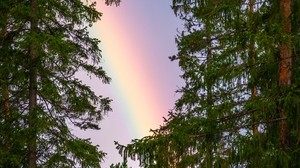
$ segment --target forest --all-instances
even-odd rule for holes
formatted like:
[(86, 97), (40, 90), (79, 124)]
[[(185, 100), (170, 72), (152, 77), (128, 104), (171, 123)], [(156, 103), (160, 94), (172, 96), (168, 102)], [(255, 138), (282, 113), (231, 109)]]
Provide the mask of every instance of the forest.
[[(174, 13), (184, 24), (184, 29), (176, 35), (177, 54), (169, 57), (170, 61), (177, 61), (182, 72), (183, 86), (176, 91), (182, 95), (175, 103), (174, 108), (168, 112), (168, 116), (164, 116), (164, 123), (157, 129), (151, 130), (151, 135), (132, 140), (131, 144), (122, 144), (115, 142), (116, 148), (123, 158), (123, 162), (111, 165), (110, 168), (126, 168), (129, 159), (138, 161), (141, 167), (149, 168), (244, 167), (254, 168), (261, 167), (300, 168), (300, 58), (300, 0), (171, 0), (171, 7)], [(101, 18), (102, 12), (96, 10), (96, 2), (88, 0), (0, 0), (0, 159), (0, 168), (75, 167), (97, 168), (105, 158), (105, 152), (97, 145), (93, 145), (91, 141), (74, 135), (71, 131), (71, 126), (84, 130), (100, 128), (103, 115), (112, 110), (110, 104), (112, 100), (108, 97), (98, 95), (87, 85), (74, 75), (79, 71), (98, 78), (105, 84), (109, 84), (111, 79), (101, 65), (102, 56), (99, 46), (100, 39), (92, 38), (87, 29)], [(106, 5), (120, 5), (120, 0), (105, 0)]]

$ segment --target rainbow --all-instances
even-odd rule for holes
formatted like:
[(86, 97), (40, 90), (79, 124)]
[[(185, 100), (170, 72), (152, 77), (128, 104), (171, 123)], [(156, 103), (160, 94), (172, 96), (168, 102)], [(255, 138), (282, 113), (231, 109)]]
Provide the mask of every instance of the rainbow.
[(176, 32), (176, 28), (180, 26), (180, 22), (175, 17), (170, 9), (170, 5), (168, 1), (155, 0), (149, 1), (134, 0), (128, 1), (122, 1), (121, 7), (108, 7), (99, 1), (96, 8), (103, 13), (101, 20), (94, 25), (90, 31), (91, 36), (101, 39), (100, 47), (102, 51), (104, 68), (112, 79), (112, 83), (108, 86), (104, 86), (95, 81), (89, 81), (89, 85), (101, 95), (108, 96), (113, 99), (112, 105), (113, 111), (102, 121), (101, 126), (102, 129), (98, 132), (81, 132), (81, 136), (91, 138), (94, 143), (99, 144), (101, 149), (108, 153), (106, 160), (108, 164), (103, 167), (109, 166), (109, 163), (116, 163), (117, 160), (122, 160), (118, 154), (113, 143), (114, 139), (122, 144), (130, 143), (131, 139), (141, 138), (150, 134), (148, 130), (158, 128), (163, 122), (163, 118), (173, 106), (175, 101), (178, 97), (174, 92), (182, 82), (179, 77), (180, 71), (176, 63), (171, 63), (167, 57), (177, 52), (174, 40)]
[[(158, 67), (150, 63), (149, 59), (153, 53), (144, 53), (148, 50), (147, 41), (138, 34), (143, 34), (134, 28), (135, 23), (133, 13), (128, 13), (128, 11), (124, 11), (122, 6), (117, 8), (101, 6), (100, 10), (103, 14), (101, 21), (95, 24), (91, 32), (93, 34), (101, 39), (101, 46), (105, 69), (107, 70), (112, 79), (112, 86), (114, 89), (114, 93), (117, 99), (117, 101), (121, 107), (122, 111), (114, 111), (114, 113), (120, 113), (128, 125), (132, 132), (130, 136), (133, 138), (140, 138), (150, 133), (149, 132), (150, 128), (157, 128), (162, 122), (162, 116), (167, 113), (168, 108), (165, 103), (164, 96), (160, 95), (165, 92), (157, 84), (157, 75), (155, 71)], [(127, 16), (133, 16), (130, 18), (122, 18), (123, 12), (127, 12)]]

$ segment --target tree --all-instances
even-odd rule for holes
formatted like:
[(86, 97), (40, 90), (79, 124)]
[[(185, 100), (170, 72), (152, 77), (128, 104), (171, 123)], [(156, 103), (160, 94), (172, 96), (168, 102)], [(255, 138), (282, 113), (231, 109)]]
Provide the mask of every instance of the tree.
[[(109, 104), (111, 100), (105, 97), (96, 95), (89, 86), (85, 85), (75, 76), (78, 71), (84, 71), (92, 77), (96, 77), (109, 84), (110, 79), (100, 65), (101, 57), (100, 50), (98, 46), (99, 40), (90, 37), (87, 28), (99, 19), (102, 14), (95, 9), (95, 2), (76, 0), (40, 0), (22, 1), (1, 1), (1, 11), (5, 11), (1, 15), (0, 22), (1, 42), (0, 46), (1, 54), (1, 87), (1, 103), (2, 107), (1, 112), (1, 146), (9, 145), (9, 148), (0, 148), (1, 166), (11, 165), (7, 167), (28, 167), (33, 168), (38, 166), (51, 167), (73, 167), (77, 166), (90, 167), (98, 167), (105, 153), (99, 150), (97, 146), (92, 145), (89, 139), (81, 139), (71, 133), (70, 126), (75, 126), (84, 129), (99, 129), (99, 122), (102, 118), (103, 114), (111, 110)], [(116, 0), (107, 0), (106, 3), (110, 5), (114, 3), (118, 5), (120, 1)], [(4, 117), (6, 114), (12, 115), (9, 121)]]
[(178, 92), (182, 93), (181, 98), (176, 102), (174, 110), (170, 112), (165, 124), (158, 129), (152, 131), (153, 135), (134, 141), (126, 146), (116, 143), (118, 149), (125, 159), (130, 158), (140, 160), (141, 165), (145, 167), (264, 167), (300, 167), (296, 160), (299, 156), (299, 129), (300, 108), (299, 87), (297, 83), (299, 77), (297, 56), (299, 41), (299, 2), (286, 0), (276, 1), (235, 0), (215, 1), (198, 0), (194, 1), (173, 0), (173, 10), (185, 23), (185, 29), (177, 38), (178, 54), (171, 57), (171, 60), (178, 60), (183, 73), (182, 77), (185, 81), (185, 85)]
[(0, 9), (1, 13), (0, 18), (0, 29), (1, 33), (0, 42), (0, 68), (1, 73), (0, 77), (1, 93), (1, 98), (0, 105), (1, 103), (0, 124), (0, 163), (1, 167), (18, 167), (21, 163), (26, 152), (24, 149), (24, 123), (22, 122), (22, 118), (20, 113), (16, 111), (15, 106), (18, 101), (15, 97), (17, 92), (14, 92), (14, 87), (18, 85), (22, 85), (22, 69), (19, 69), (20, 62), (24, 57), (15, 52), (16, 51), (13, 46), (14, 38), (20, 31), (19, 23), (15, 23), (13, 17), (12, 13), (18, 11), (18, 7), (15, 5), (17, 1), (11, 0), (3, 0), (0, 4)]

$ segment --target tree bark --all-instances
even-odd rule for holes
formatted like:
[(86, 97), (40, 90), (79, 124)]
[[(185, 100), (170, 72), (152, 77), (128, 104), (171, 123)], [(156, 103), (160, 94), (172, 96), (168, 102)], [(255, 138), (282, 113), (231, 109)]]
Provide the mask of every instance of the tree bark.
[[(254, 5), (254, 0), (249, 0), (249, 28), (251, 35), (250, 34), (249, 51), (249, 57), (251, 60), (252, 70), (251, 68), (252, 73), (251, 77), (252, 79), (253, 85), (251, 89), (251, 97), (254, 98), (257, 96), (257, 87), (255, 83), (254, 82), (255, 80), (253, 76), (254, 76), (256, 68), (256, 59), (255, 48), (255, 44), (253, 35), (254, 31), (253, 23)], [(257, 116), (256, 112), (255, 110), (252, 114), (252, 131), (253, 135), (254, 135), (258, 133)]]
[[(279, 85), (284, 88), (292, 86), (291, 85), (292, 70), (291, 72), (292, 65), (292, 57), (291, 42), (289, 37), (288, 37), (291, 33), (291, 21), (290, 17), (291, 13), (291, 0), (281, 0), (280, 3), (280, 9), (282, 16), (282, 24), (283, 36), (280, 47), (280, 52), (279, 73)], [(280, 120), (279, 125), (279, 136), (280, 142), (283, 148), (288, 148), (289, 144), (289, 140), (288, 136), (289, 133), (287, 119), (287, 112), (282, 108), (284, 107), (280, 107), (279, 113), (279, 117), (283, 120)]]
[[(1, 75), (1, 83), (3, 104), (2, 105), (3, 110), (5, 119), (6, 119), (10, 116), (10, 112), (9, 107), (10, 109), (9, 96), (8, 79), (8, 73)], [(6, 26), (1, 30), (1, 34), (3, 41), (2, 48), (7, 49), (8, 49), (7, 46), (6, 42), (8, 31), (7, 33), (7, 28)], [(3, 61), (4, 65), (6, 61), (9, 56), (5, 54), (7, 52), (4, 52), (3, 59)], [(4, 16), (4, 21), (5, 25), (6, 25), (8, 18), (8, 13), (5, 13)]]
[[(206, 148), (207, 152), (207, 161), (205, 166), (208, 167), (214, 167), (213, 161), (214, 163), (213, 152), (213, 141), (215, 134), (211, 132), (206, 135), (206, 140), (207, 144)], [(206, 87), (207, 91), (207, 101), (209, 108), (207, 111), (207, 119), (211, 121), (215, 120), (214, 119), (211, 113), (213, 112), (209, 109), (213, 106), (212, 93), (212, 81), (209, 81), (209, 79), (204, 79), (207, 81), (205, 81), (207, 85)], [(207, 58), (206, 56), (207, 64), (207, 68), (211, 67), (210, 63), (212, 59), (212, 42), (211, 33), (209, 33), (207, 37)], [(216, 127), (215, 123), (210, 123), (212, 124), (212, 129), (210, 130), (216, 129), (213, 127)]]
[[(29, 66), (30, 64), (29, 71), (29, 124), (30, 136), (28, 146), (29, 168), (36, 168), (37, 166), (37, 143), (36, 145), (37, 137), (37, 124), (36, 126), (37, 118), (37, 70), (36, 66), (37, 52), (38, 54), (36, 40), (32, 40), (30, 43), (30, 51)], [(31, 34), (35, 36), (36, 36), (38, 27), (38, 4), (37, 0), (32, 0), (31, 3), (31, 10), (32, 14), (31, 21)], [(32, 39), (36, 38), (37, 37), (32, 37)]]
[[(10, 75), (6, 72), (5, 72), (0, 75), (0, 83), (2, 91), (1, 104), (1, 112), (3, 112), (4, 121), (5, 129), (5, 137), (3, 138), (5, 150), (9, 153), (12, 145), (11, 131), (10, 133), (9, 129), (11, 128), (10, 117), (11, 116), (10, 111), (9, 92), (9, 79), (8, 75)], [(4, 16), (3, 20), (4, 26), (1, 31), (1, 39), (3, 40), (1, 46), (3, 50), (3, 52), (1, 52), (2, 60), (2, 66), (6, 71), (6, 65), (9, 57), (8, 53), (9, 47), (8, 49), (9, 43), (10, 42), (7, 42), (8, 31), (7, 27), (7, 23), (9, 15), (9, 11), (5, 11), (3, 15)]]

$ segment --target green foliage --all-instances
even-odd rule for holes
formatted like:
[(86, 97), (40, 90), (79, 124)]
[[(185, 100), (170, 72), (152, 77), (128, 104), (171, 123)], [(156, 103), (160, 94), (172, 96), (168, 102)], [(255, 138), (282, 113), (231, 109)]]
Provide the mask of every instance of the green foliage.
[[(299, 41), (299, 26), (296, 18), (300, 17), (298, 9), (299, 3), (293, 0), (292, 7), (292, 33), (287, 33), (283, 28), (283, 17), (279, 1), (253, 1), (252, 10), (250, 1), (231, 0), (215, 1), (195, 0), (197, 1), (173, 0), (173, 9), (176, 15), (184, 21), (186, 27), (177, 37), (178, 54), (169, 58), (178, 61), (183, 74), (180, 76), (185, 80), (185, 85), (177, 91), (183, 95), (176, 102), (174, 110), (170, 112), (163, 126), (156, 130), (152, 130), (152, 135), (136, 140), (126, 146), (116, 143), (118, 149), (125, 161), (129, 158), (139, 160), (142, 167), (298, 167), (300, 133), (299, 120), (300, 116), (299, 105), (299, 87), (296, 81), (300, 79), (298, 55)], [(291, 43), (293, 63), (291, 85), (284, 86), (280, 83), (281, 45)], [(288, 145), (282, 143), (282, 125), (286, 120), (287, 126), (285, 130), (289, 133), (284, 137), (288, 139)], [(283, 112), (286, 116), (282, 117)]]
[(126, 159), (123, 163), (112, 164), (111, 163), (110, 168), (128, 168)]
[(119, 6), (121, 2), (121, 0), (105, 0), (105, 4), (107, 5), (111, 5), (116, 4), (114, 5)]
[[(0, 90), (1, 94), (0, 99), (0, 167), (28, 167), (28, 153), (30, 144), (36, 140), (36, 149), (37, 165), (45, 167), (98, 167), (105, 154), (92, 144), (89, 139), (80, 139), (71, 133), (70, 127), (78, 127), (82, 129), (99, 129), (99, 122), (105, 114), (111, 110), (110, 105), (111, 99), (102, 96), (96, 95), (94, 91), (75, 76), (80, 71), (84, 71), (91, 77), (95, 77), (102, 80), (102, 82), (108, 84), (111, 80), (101, 66), (101, 51), (98, 46), (100, 40), (90, 37), (88, 27), (100, 19), (102, 14), (96, 10), (96, 3), (91, 1), (71, 0), (39, 0), (34, 7), (31, 1), (1, 0), (0, 5)], [(37, 104), (32, 113), (29, 106), (30, 98), (30, 86), (33, 79), (31, 77), (35, 78)], [(106, 2), (119, 4), (120, 1), (111, 0)], [(31, 56), (35, 48), (35, 58)], [(35, 27), (32, 20), (37, 22)], [(37, 137), (34, 141), (31, 137)], [(36, 70), (36, 74), (32, 74)]]

